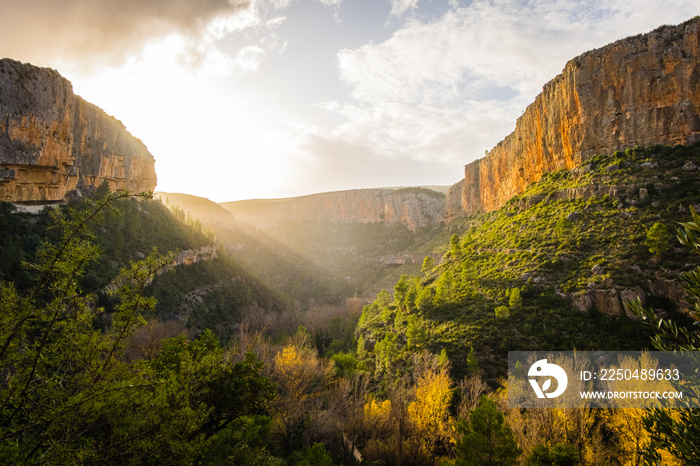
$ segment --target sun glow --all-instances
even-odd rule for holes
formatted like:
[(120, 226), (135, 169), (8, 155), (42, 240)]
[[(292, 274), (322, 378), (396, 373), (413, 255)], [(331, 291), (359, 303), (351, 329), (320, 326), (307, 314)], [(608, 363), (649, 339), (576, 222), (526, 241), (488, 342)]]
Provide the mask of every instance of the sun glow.
[[(68, 74), (76, 93), (122, 121), (130, 132), (145, 143), (155, 158), (158, 177), (158, 190), (183, 192), (205, 196), (217, 202), (256, 197), (269, 197), (275, 186), (279, 186), (290, 167), (285, 167), (283, 153), (288, 150), (288, 144), (274, 132), (273, 108), (260, 100), (260, 96), (224, 83), (224, 77), (233, 73), (235, 64), (223, 55), (215, 52), (202, 56), (195, 55), (197, 65), (185, 62), (182, 52), (188, 45), (184, 39), (175, 35), (145, 48), (138, 58), (132, 58), (119, 67), (103, 69), (86, 76), (80, 73)], [(188, 182), (182, 183), (183, 174)]]

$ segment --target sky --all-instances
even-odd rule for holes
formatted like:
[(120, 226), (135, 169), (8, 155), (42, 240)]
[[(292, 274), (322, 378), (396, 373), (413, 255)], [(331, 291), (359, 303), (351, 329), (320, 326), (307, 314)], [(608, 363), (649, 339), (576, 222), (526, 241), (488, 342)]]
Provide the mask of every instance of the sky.
[(700, 13), (695, 0), (287, 0), (1, 0), (0, 5), (0, 56), (56, 69), (73, 84), (74, 92), (122, 121), (131, 133), (142, 140), (156, 159), (157, 191), (187, 193), (220, 202), (258, 198), (273, 198), (358, 188), (454, 184), (462, 178), (464, 165), (482, 156), (514, 129), (516, 119), (569, 60), (586, 51), (667, 24), (678, 24)]

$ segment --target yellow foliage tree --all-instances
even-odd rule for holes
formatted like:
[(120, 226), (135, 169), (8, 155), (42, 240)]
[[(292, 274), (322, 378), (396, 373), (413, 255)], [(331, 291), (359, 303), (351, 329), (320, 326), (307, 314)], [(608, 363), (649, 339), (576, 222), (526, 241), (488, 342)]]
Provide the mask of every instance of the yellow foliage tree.
[(450, 378), (445, 367), (434, 371), (427, 371), (419, 377), (416, 386), (416, 400), (408, 405), (407, 409), (409, 418), (414, 426), (423, 448), (429, 452), (433, 451), (440, 443), (447, 444), (455, 444), (455, 424), (449, 413), (449, 408), (453, 395)]
[[(651, 441), (651, 436), (644, 426), (643, 420), (647, 413), (645, 409), (634, 406), (639, 403), (632, 400), (618, 401), (623, 407), (607, 410), (605, 414), (605, 422), (608, 428), (616, 434), (618, 441), (619, 456), (626, 459), (620, 464), (627, 466), (637, 466), (644, 463), (643, 450), (648, 447)], [(666, 380), (653, 380), (655, 381), (631, 379), (616, 383), (609, 383), (609, 388), (624, 391), (642, 391), (646, 390), (663, 392), (673, 390), (672, 384)], [(620, 358), (619, 365), (633, 373), (645, 369), (655, 371), (658, 367), (658, 361), (647, 353), (643, 353), (639, 359), (624, 356)], [(659, 450), (663, 464), (672, 466), (682, 464), (666, 450)], [(670, 410), (671, 416), (675, 418), (675, 411)]]
[[(641, 452), (646, 448), (648, 448), (651, 441), (651, 436), (644, 426), (643, 420), (647, 413), (645, 409), (639, 408), (617, 408), (606, 411), (605, 416), (605, 424), (616, 436), (618, 441), (617, 443), (618, 457), (625, 459), (620, 463), (624, 466), (638, 466), (644, 464), (644, 458)], [(684, 464), (666, 450), (658, 450), (662, 460), (661, 464), (671, 466)], [(676, 411), (671, 410), (671, 416), (676, 418)]]
[(283, 348), (274, 358), (274, 370), (278, 380), (283, 383), (282, 389), (286, 392), (285, 395), (293, 397), (295, 399), (302, 399), (306, 396), (305, 389), (309, 382), (308, 373), (314, 371), (313, 361), (308, 361), (301, 352), (295, 347), (290, 345)]
[(385, 400), (379, 403), (374, 397), (370, 396), (370, 400), (364, 405), (364, 412), (365, 420), (371, 422), (385, 422), (388, 420), (391, 410), (391, 400)]
[(386, 400), (379, 402), (374, 397), (370, 395), (364, 406), (364, 421), (371, 432), (380, 432), (386, 429), (390, 421), (391, 409), (391, 400)]
[(299, 438), (298, 434), (307, 428), (311, 417), (320, 409), (321, 399), (324, 390), (328, 387), (333, 366), (319, 359), (315, 351), (291, 345), (287, 345), (274, 356), (271, 377), (277, 384), (277, 395), (272, 402), (276, 431), (281, 438), (283, 448), (291, 452), (297, 445), (293, 445), (294, 438)]

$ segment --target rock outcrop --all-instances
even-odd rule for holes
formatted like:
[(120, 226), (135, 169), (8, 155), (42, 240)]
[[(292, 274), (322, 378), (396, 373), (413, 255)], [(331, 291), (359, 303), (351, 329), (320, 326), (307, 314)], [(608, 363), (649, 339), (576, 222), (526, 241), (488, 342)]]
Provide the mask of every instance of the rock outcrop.
[(74, 94), (71, 83), (54, 70), (32, 66), (4, 58), (0, 63), (0, 200), (21, 203), (47, 203), (61, 201), (72, 192), (88, 190), (107, 180), (113, 190), (127, 189), (133, 192), (152, 191), (156, 184), (154, 159), (143, 143), (128, 132), (122, 123)]
[(428, 226), (434, 226), (443, 219), (445, 200), (444, 194), (425, 188), (406, 188), (402, 189), (366, 189), (331, 192), (284, 199), (240, 201), (220, 204), (232, 213), (237, 223), (241, 221), (262, 229), (272, 228), (280, 222), (295, 221), (324, 221), (334, 223), (369, 223), (402, 224), (412, 231)]
[(630, 303), (639, 300), (645, 307), (647, 295), (639, 286), (633, 289), (628, 289), (620, 291), (614, 288), (608, 289), (593, 289), (576, 293), (571, 296), (572, 304), (574, 308), (582, 311), (590, 311), (594, 309), (603, 314), (614, 316), (618, 316), (625, 315), (629, 317), (635, 317), (631, 309)]
[[(607, 154), (635, 146), (688, 144), (700, 140), (700, 16), (677, 26), (664, 26), (650, 33), (621, 40), (602, 48), (585, 53), (567, 63), (562, 73), (544, 86), (543, 91), (517, 121), (515, 130), (481, 159), (466, 165), (461, 202), (462, 214), (495, 210), (541, 177), (543, 173), (565, 168), (570, 169), (597, 154)], [(448, 211), (448, 217), (458, 213)]]
[(198, 262), (214, 260), (218, 257), (216, 245), (207, 245), (209, 246), (204, 246), (199, 249), (190, 249), (178, 252), (171, 265), (173, 267), (181, 265), (191, 265)]

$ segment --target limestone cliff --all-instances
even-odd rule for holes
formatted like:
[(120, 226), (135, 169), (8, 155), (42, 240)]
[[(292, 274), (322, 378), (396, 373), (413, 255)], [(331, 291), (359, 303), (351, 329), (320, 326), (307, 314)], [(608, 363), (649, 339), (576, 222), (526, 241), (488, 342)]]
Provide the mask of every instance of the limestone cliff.
[[(466, 166), (461, 199), (462, 213), (495, 210), (541, 177), (543, 173), (565, 168), (570, 169), (596, 154), (607, 154), (633, 146), (662, 144), (671, 145), (690, 143), (700, 140), (700, 16), (677, 26), (664, 26), (650, 33), (624, 39), (602, 48), (585, 53), (567, 63), (562, 73), (544, 86), (543, 91), (517, 121), (515, 130), (488, 153), (485, 157)], [(448, 217), (457, 213), (448, 210)]]
[(4, 58), (0, 63), (0, 200), (24, 203), (41, 203), (61, 201), (70, 193), (98, 186), (106, 179), (113, 190), (122, 189), (138, 192), (154, 189), (156, 184), (154, 159), (143, 143), (128, 132), (122, 123), (74, 94), (71, 83), (54, 70), (32, 66)]
[(333, 223), (371, 223), (402, 224), (412, 231), (424, 226), (434, 226), (442, 220), (445, 198), (444, 194), (425, 188), (406, 188), (397, 190), (387, 189), (368, 189), (331, 192), (284, 199), (239, 201), (221, 204), (233, 214), (236, 222), (241, 221), (260, 228), (270, 228), (282, 221), (325, 221)]

